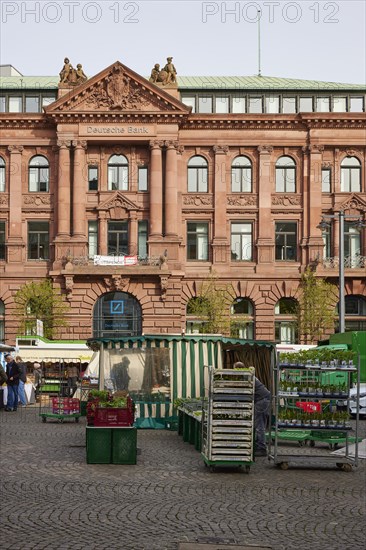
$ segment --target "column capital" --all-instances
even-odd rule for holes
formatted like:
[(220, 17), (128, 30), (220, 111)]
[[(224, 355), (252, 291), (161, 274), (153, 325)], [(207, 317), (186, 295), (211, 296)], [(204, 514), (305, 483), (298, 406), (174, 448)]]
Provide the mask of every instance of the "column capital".
[(155, 150), (161, 150), (164, 144), (164, 141), (160, 140), (151, 140), (149, 143), (150, 149)]
[(324, 151), (324, 147), (323, 145), (315, 144), (310, 144), (308, 148), (309, 152), (315, 154), (319, 154), (323, 152)]
[(173, 149), (178, 150), (179, 146), (179, 142), (174, 140), (168, 140), (164, 142), (165, 147), (168, 149), (173, 150)]
[(58, 145), (59, 149), (66, 149), (70, 148), (71, 144), (71, 140), (58, 140), (57, 143), (57, 147)]
[(87, 141), (83, 140), (74, 140), (73, 139), (72, 144), (75, 148), (76, 149), (81, 149), (86, 150), (87, 148)]
[(273, 146), (267, 145), (261, 145), (257, 147), (257, 152), (258, 150), (259, 154), (271, 154), (273, 151)]
[(9, 150), (10, 154), (22, 154), (24, 147), (20, 145), (9, 145), (8, 148), (8, 152)]
[(215, 145), (214, 147), (213, 145), (213, 150), (216, 156), (218, 154), (222, 154), (226, 155), (227, 154), (229, 150), (229, 146), (227, 145)]

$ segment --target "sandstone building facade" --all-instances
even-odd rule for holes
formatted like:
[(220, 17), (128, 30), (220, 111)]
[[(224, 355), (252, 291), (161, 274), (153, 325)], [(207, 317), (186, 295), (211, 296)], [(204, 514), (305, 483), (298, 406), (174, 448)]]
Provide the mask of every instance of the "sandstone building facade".
[[(187, 314), (187, 303), (199, 293), (200, 284), (213, 272), (219, 284), (232, 284), (234, 296), (230, 315), (245, 314), (248, 321), (235, 329), (241, 337), (294, 343), (299, 338), (292, 312), (302, 272), (311, 264), (318, 275), (338, 284), (339, 212), (345, 212), (344, 234), (346, 314), (346, 329), (366, 330), (365, 229), (360, 222), (366, 219), (366, 135), (365, 88), (361, 86), (263, 77), (179, 77), (176, 84), (147, 80), (118, 61), (95, 76), (69, 84), (54, 77), (2, 76), (0, 94), (0, 340), (13, 345), (18, 328), (13, 296), (24, 283), (50, 278), (68, 305), (67, 326), (59, 333), (62, 339), (82, 339), (97, 336), (179, 333), (199, 331), (200, 322)], [(319, 229), (322, 215), (330, 216), (327, 228)]]

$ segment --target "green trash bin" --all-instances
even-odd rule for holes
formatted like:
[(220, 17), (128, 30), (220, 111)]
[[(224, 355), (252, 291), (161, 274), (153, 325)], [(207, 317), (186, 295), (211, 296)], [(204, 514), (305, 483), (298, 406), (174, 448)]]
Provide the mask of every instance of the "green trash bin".
[(137, 446), (137, 429), (134, 427), (125, 427), (121, 428), (115, 427), (110, 429), (112, 433), (112, 464), (136, 464)]
[(112, 444), (112, 433), (110, 428), (96, 427), (86, 426), (86, 442), (87, 464), (110, 464), (112, 458), (111, 454)]

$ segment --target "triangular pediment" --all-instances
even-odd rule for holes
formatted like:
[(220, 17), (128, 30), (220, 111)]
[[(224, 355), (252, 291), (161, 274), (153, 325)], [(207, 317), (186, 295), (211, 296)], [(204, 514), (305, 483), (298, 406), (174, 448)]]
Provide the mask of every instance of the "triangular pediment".
[(169, 113), (189, 114), (191, 109), (164, 90), (158, 87), (119, 62), (118, 61), (85, 82), (76, 87), (45, 109), (46, 113), (50, 115), (58, 113), (133, 112), (158, 113), (160, 112)]
[(344, 201), (340, 204), (338, 205), (337, 203), (337, 210), (342, 210), (346, 212), (348, 211), (349, 213), (356, 212), (366, 212), (366, 201), (356, 194), (353, 194), (350, 196)]
[(139, 210), (139, 206), (130, 200), (125, 197), (121, 191), (116, 191), (114, 194), (98, 206), (97, 210), (107, 211), (110, 210), (122, 209), (127, 212), (133, 210)]

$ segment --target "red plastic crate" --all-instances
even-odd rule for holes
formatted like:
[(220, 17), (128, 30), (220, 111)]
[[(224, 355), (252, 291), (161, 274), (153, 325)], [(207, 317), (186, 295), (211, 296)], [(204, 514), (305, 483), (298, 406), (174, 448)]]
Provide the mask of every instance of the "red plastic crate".
[(296, 402), (296, 407), (303, 409), (304, 412), (311, 413), (321, 412), (322, 408), (321, 403), (308, 401), (309, 402)]
[(94, 421), (94, 426), (132, 426), (134, 421), (134, 417), (133, 412), (131, 408), (96, 408), (95, 412)]
[(74, 414), (80, 412), (80, 400), (75, 398), (68, 398), (52, 397), (52, 414)]

